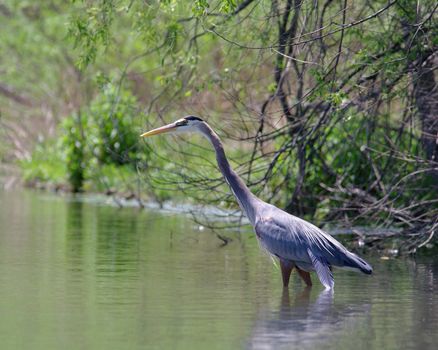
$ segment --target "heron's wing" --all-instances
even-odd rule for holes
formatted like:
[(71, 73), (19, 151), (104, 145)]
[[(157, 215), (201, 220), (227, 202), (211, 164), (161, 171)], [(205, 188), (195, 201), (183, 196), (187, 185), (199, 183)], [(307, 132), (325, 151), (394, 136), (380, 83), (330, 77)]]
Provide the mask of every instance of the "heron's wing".
[(307, 252), (310, 250), (316, 258), (330, 266), (344, 266), (346, 257), (350, 254), (343, 245), (317, 227), (299, 218), (289, 214), (271, 205), (265, 216), (259, 218), (255, 226), (256, 233), (262, 244), (270, 253), (282, 258), (296, 262), (302, 262), (302, 266), (314, 266), (314, 262)]
[(317, 274), (319, 279), (326, 289), (333, 289), (334, 285), (334, 280), (332, 272), (328, 264), (319, 257), (315, 256), (309, 248), (307, 251)]
[(356, 269), (368, 274), (372, 273), (372, 267), (365, 261), (356, 255), (348, 251), (340, 242), (311, 223), (289, 214), (271, 205), (266, 204), (260, 212), (264, 215), (259, 215), (255, 228), (256, 233), (263, 247), (271, 253), (281, 258), (293, 261), (301, 268), (308, 271), (316, 269), (315, 263), (309, 255), (308, 250), (312, 252), (313, 256), (328, 266), (346, 267)]
[(302, 262), (306, 265), (311, 265), (312, 262), (307, 252), (308, 245), (303, 237), (293, 231), (290, 231), (287, 226), (276, 220), (269, 218), (264, 218), (263, 220), (259, 220), (255, 226), (255, 231), (263, 248), (264, 248), (270, 253), (280, 258), (296, 262)]
[(322, 284), (328, 289), (332, 289), (334, 285), (334, 279), (330, 267), (337, 258), (339, 254), (339, 249), (343, 247), (335, 241), (325, 239), (325, 236), (320, 234), (319, 229), (303, 220), (293, 217), (293, 223), (289, 217), (281, 217), (267, 217), (263, 218), (256, 223), (255, 230), (257, 235), (263, 247), (268, 251), (281, 259), (293, 261), (296, 265), (308, 271), (315, 270)]

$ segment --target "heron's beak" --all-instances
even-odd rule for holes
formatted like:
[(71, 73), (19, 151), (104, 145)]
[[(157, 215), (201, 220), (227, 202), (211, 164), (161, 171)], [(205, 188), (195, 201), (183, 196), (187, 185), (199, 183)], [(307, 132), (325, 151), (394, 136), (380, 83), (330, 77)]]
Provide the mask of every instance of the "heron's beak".
[(176, 129), (177, 127), (174, 122), (170, 124), (166, 125), (159, 128), (154, 129), (150, 131), (144, 133), (139, 136), (141, 137), (147, 137), (163, 133), (166, 133)]

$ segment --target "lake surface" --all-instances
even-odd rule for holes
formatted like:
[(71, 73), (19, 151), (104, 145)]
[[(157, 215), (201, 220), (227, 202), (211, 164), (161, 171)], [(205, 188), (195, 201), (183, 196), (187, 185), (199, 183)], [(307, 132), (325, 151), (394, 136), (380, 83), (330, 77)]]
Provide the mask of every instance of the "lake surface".
[(382, 260), (377, 257), (364, 256), (374, 267), (374, 275), (368, 276), (346, 271), (335, 271), (335, 293), (325, 292), (315, 277), (313, 289), (306, 289), (294, 274), (288, 291), (283, 290), (279, 271), (259, 248), (256, 239), (250, 231), (222, 233), (233, 240), (225, 246), (209, 229), (201, 229), (188, 218), (181, 215), (128, 208), (119, 209), (112, 206), (32, 192), (0, 192), (0, 349), (332, 349), (435, 349), (438, 342), (438, 258), (396, 259)]

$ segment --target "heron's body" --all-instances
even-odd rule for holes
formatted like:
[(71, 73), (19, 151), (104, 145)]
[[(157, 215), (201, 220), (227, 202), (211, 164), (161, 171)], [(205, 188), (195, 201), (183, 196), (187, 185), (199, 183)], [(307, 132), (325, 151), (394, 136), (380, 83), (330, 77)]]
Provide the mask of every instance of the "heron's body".
[(189, 116), (167, 126), (147, 132), (141, 136), (148, 136), (171, 131), (197, 131), (209, 140), (215, 149), (218, 166), (236, 198), (242, 210), (246, 215), (251, 223), (262, 247), (279, 259), (282, 273), (284, 287), (288, 285), (291, 272), (295, 267), (300, 276), (309, 287), (312, 283), (309, 272), (316, 271), (321, 283), (328, 289), (333, 288), (334, 284), (332, 272), (333, 267), (347, 268), (361, 271), (367, 274), (372, 274), (372, 267), (358, 256), (350, 252), (340, 243), (331, 236), (312, 224), (263, 201), (252, 194), (245, 184), (229, 165), (221, 141), (215, 132), (201, 119), (193, 116)]
[[(257, 236), (262, 246), (269, 252), (279, 258), (283, 274), (283, 280), (285, 280), (288, 267), (292, 269), (294, 266), (300, 273), (301, 277), (306, 276), (305, 272), (316, 271), (321, 282), (326, 288), (332, 288), (334, 284), (332, 273), (332, 267), (336, 267), (352, 269), (370, 274), (372, 271), (371, 267), (363, 260), (348, 250), (331, 236), (312, 224), (306, 221), (287, 213), (276, 207), (265, 203), (265, 207), (262, 214), (257, 220), (254, 228)], [(310, 285), (310, 276), (305, 282)]]

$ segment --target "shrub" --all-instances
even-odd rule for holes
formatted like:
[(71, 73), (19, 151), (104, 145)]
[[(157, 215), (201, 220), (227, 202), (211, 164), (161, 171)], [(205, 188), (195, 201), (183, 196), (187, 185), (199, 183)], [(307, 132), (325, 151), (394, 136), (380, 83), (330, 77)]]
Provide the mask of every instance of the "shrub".
[(93, 154), (101, 164), (112, 164), (121, 165), (129, 163), (136, 159), (137, 155), (138, 133), (134, 125), (134, 121), (137, 107), (137, 102), (135, 97), (128, 91), (118, 91), (113, 85), (108, 84), (100, 95), (97, 96), (90, 106), (89, 113), (91, 123), (90, 128), (87, 132), (87, 138), (93, 150)]
[(66, 118), (62, 124), (64, 133), (64, 136), (61, 138), (66, 160), (66, 167), (69, 184), (72, 186), (72, 192), (78, 192), (82, 190), (83, 185), (85, 178), (85, 167), (87, 154), (86, 145), (87, 116), (79, 113)]

